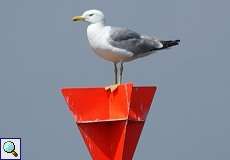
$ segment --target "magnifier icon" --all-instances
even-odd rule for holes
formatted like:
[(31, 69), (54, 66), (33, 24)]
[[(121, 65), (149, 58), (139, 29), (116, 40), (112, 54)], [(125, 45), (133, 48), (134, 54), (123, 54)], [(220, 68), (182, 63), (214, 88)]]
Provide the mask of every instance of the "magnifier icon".
[(16, 158), (18, 155), (18, 154), (15, 150), (15, 146), (13, 142), (12, 141), (8, 141), (3, 144), (3, 148), (6, 153), (10, 153), (14, 155)]

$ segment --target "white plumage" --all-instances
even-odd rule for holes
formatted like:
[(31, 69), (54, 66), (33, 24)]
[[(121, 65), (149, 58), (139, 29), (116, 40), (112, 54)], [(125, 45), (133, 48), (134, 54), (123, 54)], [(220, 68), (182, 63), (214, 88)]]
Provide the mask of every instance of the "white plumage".
[[(179, 44), (179, 40), (164, 41), (148, 36), (139, 34), (133, 31), (126, 28), (121, 28), (109, 26), (105, 26), (104, 20), (105, 16), (101, 11), (97, 10), (88, 10), (83, 13), (82, 16), (77, 16), (73, 17), (73, 21), (85, 21), (89, 23), (87, 30), (87, 36), (91, 47), (97, 55), (106, 60), (110, 61), (114, 63), (115, 80), (115, 84), (121, 83), (122, 79), (123, 67), (123, 63), (129, 61), (142, 57), (146, 56), (155, 52), (159, 50), (171, 47)], [(120, 64), (120, 76), (118, 82), (118, 77), (117, 72), (118, 74), (117, 64)]]

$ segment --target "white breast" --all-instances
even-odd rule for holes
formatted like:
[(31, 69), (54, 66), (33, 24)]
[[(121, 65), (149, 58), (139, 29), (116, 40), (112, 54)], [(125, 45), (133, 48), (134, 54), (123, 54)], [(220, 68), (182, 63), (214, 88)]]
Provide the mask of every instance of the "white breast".
[(128, 52), (125, 50), (114, 47), (110, 45), (108, 41), (109, 39), (109, 35), (111, 28), (110, 26), (105, 26), (102, 24), (90, 24), (87, 29), (87, 34), (90, 45), (96, 54), (104, 59), (109, 61), (116, 62), (124, 61), (132, 56), (132, 53)]

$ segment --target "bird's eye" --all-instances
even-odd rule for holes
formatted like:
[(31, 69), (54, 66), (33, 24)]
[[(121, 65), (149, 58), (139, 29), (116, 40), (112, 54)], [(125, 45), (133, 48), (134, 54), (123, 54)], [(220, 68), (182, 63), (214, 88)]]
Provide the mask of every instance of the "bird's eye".
[(89, 16), (93, 16), (95, 14), (89, 14)]

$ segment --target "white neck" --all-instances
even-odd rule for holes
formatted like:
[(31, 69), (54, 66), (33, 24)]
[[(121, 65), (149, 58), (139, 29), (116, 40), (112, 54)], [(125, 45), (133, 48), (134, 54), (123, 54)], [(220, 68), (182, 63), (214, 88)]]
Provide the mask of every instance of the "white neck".
[(89, 27), (103, 28), (105, 26), (104, 23), (105, 22), (96, 22), (98, 23), (93, 23), (89, 24), (88, 28)]
[(90, 24), (87, 28), (87, 36), (90, 43), (93, 48), (97, 48), (100, 43), (101, 45), (102, 40), (103, 42), (103, 37), (104, 37), (106, 32), (105, 32), (107, 27), (105, 27), (104, 23), (94, 23)]
[(104, 23), (100, 22), (97, 23), (93, 23), (89, 24), (87, 28), (87, 32), (88, 36), (94, 34), (92, 35), (96, 34), (98, 34), (94, 32), (99, 32), (103, 30), (104, 26)]

